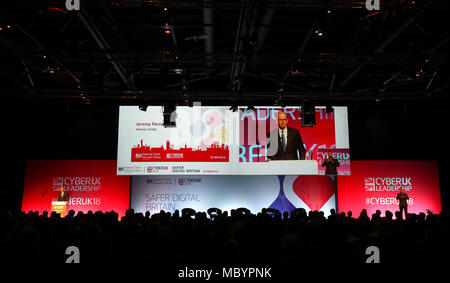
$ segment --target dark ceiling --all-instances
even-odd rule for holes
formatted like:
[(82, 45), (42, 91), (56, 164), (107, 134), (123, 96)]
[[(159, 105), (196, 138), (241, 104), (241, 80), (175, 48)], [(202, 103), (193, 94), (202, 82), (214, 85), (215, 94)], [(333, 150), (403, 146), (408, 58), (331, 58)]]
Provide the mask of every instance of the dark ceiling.
[(217, 104), (247, 103), (262, 104), (295, 104), (302, 100), (342, 102), (346, 101), (383, 99), (402, 100), (448, 100), (448, 1), (429, 1), (413, 0), (381, 1), (381, 11), (370, 11), (365, 8), (365, 1), (335, 0), (243, 1), (192, 1), (80, 0), (81, 11), (67, 11), (64, 0), (8, 0), (0, 9), (0, 92), (4, 99), (21, 100), (48, 100), (69, 99), (89, 104), (113, 101), (120, 104), (157, 103), (166, 100), (174, 100), (180, 104), (193, 100)]

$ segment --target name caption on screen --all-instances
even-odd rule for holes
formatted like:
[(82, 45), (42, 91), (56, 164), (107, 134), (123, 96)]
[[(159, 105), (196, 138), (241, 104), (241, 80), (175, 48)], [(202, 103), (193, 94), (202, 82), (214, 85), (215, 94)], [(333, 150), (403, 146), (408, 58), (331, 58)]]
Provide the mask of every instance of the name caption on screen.
[(191, 269), (187, 267), (183, 269), (178, 269), (178, 278), (196, 278), (200, 279), (209, 280), (213, 277), (230, 278), (271, 278), (271, 268), (265, 267), (258, 267), (260, 268), (252, 267), (240, 268), (236, 267), (232, 268), (222, 268), (221, 272), (216, 272), (212, 269)]

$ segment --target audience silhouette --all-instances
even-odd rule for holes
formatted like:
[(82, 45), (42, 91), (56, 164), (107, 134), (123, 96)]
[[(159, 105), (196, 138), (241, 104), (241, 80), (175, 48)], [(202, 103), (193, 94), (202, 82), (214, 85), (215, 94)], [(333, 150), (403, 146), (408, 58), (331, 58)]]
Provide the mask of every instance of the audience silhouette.
[(0, 238), (1, 260), (9, 263), (36, 262), (65, 262), (65, 249), (69, 246), (77, 246), (82, 254), (82, 262), (120, 262), (225, 263), (279, 263), (283, 264), (296, 263), (363, 263), (366, 257), (365, 250), (368, 246), (378, 246), (384, 263), (427, 262), (437, 260), (448, 251), (448, 214), (443, 212), (439, 214), (427, 213), (409, 214), (405, 221), (397, 216), (394, 220), (392, 212), (386, 210), (384, 218), (379, 210), (369, 218), (366, 210), (362, 210), (358, 218), (352, 218), (352, 211), (338, 213), (333, 208), (327, 218), (322, 211), (308, 211), (302, 208), (282, 213), (273, 209), (264, 209), (255, 215), (245, 208), (232, 209), (230, 213), (213, 208), (206, 213), (188, 209), (171, 213), (163, 211), (152, 215), (148, 212), (138, 213), (131, 209), (120, 219), (116, 212), (80, 212), (76, 213), (72, 210), (62, 219), (59, 214), (45, 212), (40, 215), (36, 212), (2, 212), (0, 220), (1, 233)]

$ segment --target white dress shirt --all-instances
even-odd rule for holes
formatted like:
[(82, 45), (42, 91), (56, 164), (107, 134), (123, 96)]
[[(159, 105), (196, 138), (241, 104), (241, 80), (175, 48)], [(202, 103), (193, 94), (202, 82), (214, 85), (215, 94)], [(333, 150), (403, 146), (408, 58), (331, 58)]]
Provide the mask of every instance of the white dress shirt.
[(282, 130), (279, 128), (278, 127), (279, 132), (279, 136), (281, 139), (282, 135), (283, 131), (284, 131), (286, 142), (287, 144), (287, 140), (288, 134), (287, 128), (286, 126), (284, 130)]

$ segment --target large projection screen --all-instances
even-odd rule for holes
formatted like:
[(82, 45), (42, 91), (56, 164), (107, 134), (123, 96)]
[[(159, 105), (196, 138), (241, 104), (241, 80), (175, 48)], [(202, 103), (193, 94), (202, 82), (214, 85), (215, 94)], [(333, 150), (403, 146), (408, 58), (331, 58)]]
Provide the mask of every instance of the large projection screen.
[(302, 208), (307, 211), (314, 210), (322, 210), (327, 216), (331, 209), (336, 209), (335, 188), (334, 178), (329, 176), (286, 175), (272, 176), (214, 176), (210, 175), (204, 176), (199, 175), (191, 177), (171, 175), (173, 176), (132, 176), (131, 195), (131, 207), (136, 212), (144, 213), (148, 211), (152, 214), (158, 213), (162, 210), (173, 213), (177, 210), (181, 212), (185, 208), (192, 208), (197, 211), (205, 212), (210, 208), (219, 208), (224, 211), (230, 211), (242, 207), (249, 209), (252, 213), (256, 214), (264, 208), (273, 208), (283, 212), (290, 212), (297, 208)]
[[(315, 107), (316, 124), (312, 126), (303, 126), (302, 121), (302, 112), (300, 107), (257, 107), (253, 111), (244, 106), (233, 112), (228, 107), (212, 106), (177, 107), (173, 119), (176, 123), (176, 127), (165, 127), (163, 121), (163, 106), (149, 106), (144, 112), (137, 106), (121, 106), (119, 112), (118, 160), (117, 175), (323, 175), (322, 161), (330, 152), (342, 166), (338, 167), (338, 175), (350, 175), (347, 107), (333, 107), (333, 112), (327, 111), (325, 107)], [(286, 121), (284, 137), (279, 130), (282, 120)]]

